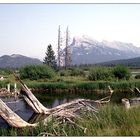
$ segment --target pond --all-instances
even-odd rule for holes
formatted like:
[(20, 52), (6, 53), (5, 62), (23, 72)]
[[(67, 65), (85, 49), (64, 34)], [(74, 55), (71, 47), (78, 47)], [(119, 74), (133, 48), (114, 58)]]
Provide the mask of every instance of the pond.
[[(75, 93), (62, 93), (58, 94), (54, 93), (35, 93), (35, 95), (42, 104), (48, 108), (52, 108), (64, 103), (70, 102), (70, 101), (81, 98), (86, 99), (90, 99), (95, 100), (100, 99), (108, 95), (105, 93), (100, 94), (94, 93)], [(16, 101), (14, 97), (10, 98), (6, 97), (1, 97), (2, 100), (17, 114), (24, 120), (31, 123), (35, 122), (33, 120), (38, 117), (38, 115), (34, 113), (34, 112), (28, 105), (21, 96)], [(134, 96), (134, 94), (122, 93), (116, 93), (114, 94), (113, 95), (111, 101), (116, 103), (120, 103), (121, 99), (124, 98), (129, 98)], [(10, 127), (6, 122), (6, 121), (1, 118), (3, 117), (0, 117), (0, 128), (10, 128)]]

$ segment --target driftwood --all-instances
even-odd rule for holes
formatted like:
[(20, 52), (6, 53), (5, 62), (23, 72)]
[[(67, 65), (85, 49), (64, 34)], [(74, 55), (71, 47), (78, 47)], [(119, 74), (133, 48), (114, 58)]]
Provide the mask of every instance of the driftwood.
[[(93, 106), (89, 104), (90, 100), (78, 99), (80, 100), (77, 100), (64, 104), (48, 110), (46, 114), (47, 114), (44, 120), (43, 121), (44, 125), (47, 125), (48, 121), (52, 119), (52, 117), (56, 119), (57, 120), (62, 121), (70, 121), (70, 123), (74, 121), (71, 121), (76, 118), (82, 119), (80, 117), (80, 112), (90, 111), (94, 113), (96, 119), (98, 119), (95, 113), (98, 113), (98, 109), (94, 108)], [(34, 120), (30, 121), (30, 122), (34, 123), (32, 124), (28, 123), (22, 119), (16, 114), (0, 99), (0, 114), (3, 118), (3, 119), (7, 121), (7, 122), (10, 126), (18, 128), (27, 127), (34, 127), (38, 125), (38, 123), (36, 123), (33, 122), (35, 122)], [(40, 114), (35, 120), (39, 120), (40, 116)], [(95, 104), (94, 101), (93, 103)], [(82, 128), (81, 126), (80, 128)]]
[[(60, 121), (61, 119), (63, 122), (67, 121), (72, 124), (75, 125), (80, 128), (86, 132), (86, 128), (83, 128), (83, 127), (76, 124), (73, 120), (73, 119), (77, 118), (81, 119), (81, 113), (86, 112), (92, 112), (97, 120), (98, 120), (98, 116), (97, 118), (96, 113), (98, 113), (98, 107), (103, 103), (108, 103), (110, 100), (113, 91), (110, 87), (110, 86), (108, 87), (110, 95), (102, 99), (96, 101), (84, 99), (78, 99), (58, 106), (51, 109), (49, 109), (43, 106), (37, 99), (33, 94), (29, 88), (25, 85), (19, 77), (14, 74), (16, 78), (20, 83), (22, 87), (22, 89), (26, 92), (22, 93), (21, 93), (28, 104), (36, 113), (46, 115), (45, 119), (43, 121), (44, 124), (46, 125), (48, 121), (52, 119), (52, 117), (56, 117), (54, 118)], [(16, 114), (1, 100), (0, 101), (0, 114), (11, 126), (19, 128), (24, 127), (30, 126), (34, 127), (38, 125), (38, 123), (34, 123), (37, 118), (38, 121), (40, 117), (41, 116), (37, 116), (35, 120), (30, 121), (35, 124), (32, 124), (28, 123), (23, 120)]]
[(134, 90), (139, 93), (140, 93), (139, 87), (138, 89), (137, 86)]
[[(16, 77), (20, 83), (23, 88), (23, 90), (26, 92), (23, 95), (25, 99), (29, 106), (33, 108), (35, 110), (35, 107), (39, 109), (37, 110), (36, 109), (36, 113), (40, 113), (38, 110), (40, 110), (42, 111), (42, 114), (46, 114), (47, 116), (45, 120), (42, 122), (46, 123), (52, 116), (58, 119), (59, 120), (66, 120), (70, 122), (72, 122), (72, 120), (70, 119), (76, 118), (80, 118), (81, 111), (82, 112), (91, 111), (94, 115), (97, 120), (98, 120), (98, 116), (97, 118), (96, 113), (98, 113), (98, 107), (102, 104), (110, 102), (110, 99), (112, 95), (113, 91), (109, 85), (108, 87), (109, 93), (110, 95), (106, 97), (99, 100), (94, 101), (92, 100), (83, 99), (79, 99), (72, 101), (71, 102), (60, 105), (51, 109), (45, 108), (42, 104), (43, 108), (41, 108), (41, 103), (35, 98), (33, 94), (27, 86), (22, 82), (20, 78), (16, 76)], [(36, 99), (34, 101), (33, 103), (32, 99)], [(39, 104), (34, 104), (37, 102)]]
[(8, 124), (14, 127), (18, 127), (18, 128), (30, 126), (34, 127), (37, 125), (35, 124), (30, 124), (25, 121), (22, 119), (8, 107), (0, 98), (0, 117), (1, 115), (3, 119), (7, 121)]
[(24, 90), (26, 94), (23, 94), (23, 96), (25, 100), (28, 104), (30, 106), (31, 106), (32, 109), (37, 113), (47, 114), (45, 113), (49, 110), (41, 104), (33, 94), (30, 89), (26, 86), (18, 76), (14, 74), (14, 75), (18, 81), (19, 81), (21, 85), (23, 90)]
[(138, 87), (133, 88), (135, 89), (129, 88), (132, 93), (140, 93), (140, 91)]
[(8, 96), (12, 94), (5, 88), (1, 88), (0, 91), (0, 96), (7, 96), (8, 94)]
[(129, 99), (125, 98), (122, 99), (122, 103), (125, 107), (127, 109), (138, 106), (139, 104), (140, 106), (140, 97), (136, 97), (132, 98)]
[(130, 104), (129, 99), (125, 98), (124, 98), (121, 100), (123, 105), (124, 105), (126, 109), (129, 109), (130, 108)]
[[(105, 98), (95, 101), (83, 99), (80, 99), (73, 101), (72, 102), (63, 104), (51, 109), (49, 109), (43, 106), (37, 99), (33, 94), (31, 91), (23, 82), (18, 76), (14, 74), (14, 75), (16, 78), (20, 83), (22, 87), (25, 92), (23, 93), (22, 93), (24, 98), (30, 107), (37, 113), (48, 114), (48, 115), (51, 114), (57, 114), (61, 115), (62, 114), (58, 112), (65, 112), (65, 114), (68, 114), (71, 112), (77, 112), (75, 111), (82, 109), (77, 106), (76, 108), (76, 104), (77, 105), (81, 104), (84, 106), (85, 106), (96, 112), (96, 108), (95, 108), (89, 104), (93, 104), (94, 102), (94, 106), (96, 104), (107, 103), (109, 102), (112, 95), (113, 91), (109, 85), (108, 87), (110, 95)], [(71, 111), (70, 108), (67, 113), (67, 109), (71, 107)], [(109, 100), (104, 100), (107, 99)], [(62, 113), (63, 114), (64, 116), (64, 113)], [(81, 105), (80, 106), (80, 107), (82, 106)]]
[[(140, 104), (140, 97), (135, 97), (133, 98), (129, 98), (131, 99), (124, 98), (121, 100), (123, 105), (124, 105), (126, 109), (130, 109), (128, 108), (134, 107)], [(131, 89), (133, 88), (129, 88), (132, 93), (140, 93), (140, 91), (138, 87), (134, 87), (136, 88)]]

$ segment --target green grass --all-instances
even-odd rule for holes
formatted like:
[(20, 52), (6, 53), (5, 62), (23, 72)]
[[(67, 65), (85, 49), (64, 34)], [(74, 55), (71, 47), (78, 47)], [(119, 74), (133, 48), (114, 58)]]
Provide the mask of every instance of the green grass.
[(76, 89), (74, 88), (81, 89), (87, 89), (85, 90), (90, 89), (88, 90), (93, 89), (102, 89), (102, 90), (106, 89), (109, 84), (113, 89), (121, 89), (119, 90), (124, 89), (125, 91), (125, 89), (137, 87), (140, 88), (140, 80), (133, 80), (131, 81), (123, 80), (121, 81), (114, 81), (116, 82), (110, 81), (112, 82), (106, 81), (73, 81), (75, 82), (71, 81), (67, 81), (51, 82), (44, 82), (32, 81), (24, 82), (31, 88), (35, 88), (52, 89)]
[[(124, 80), (120, 81), (114, 81), (116, 82), (112, 81), (69, 81), (71, 80), (67, 81), (50, 81), (46, 82), (42, 81), (30, 81), (28, 80), (23, 82), (30, 88), (37, 89), (74, 89), (81, 90), (79, 89), (92, 90), (101, 90), (99, 89), (103, 90), (107, 89), (107, 86), (110, 85), (113, 89), (120, 90), (127, 90), (128, 88), (132, 88), (136, 87), (140, 88), (140, 80), (134, 80), (128, 81)], [(5, 80), (7, 81), (0, 81), (0, 87), (6, 87), (8, 83), (12, 83), (11, 84), (13, 88), (14, 83), (9, 81), (10, 80)], [(20, 89), (20, 85), (18, 82), (18, 86)]]
[[(45, 79), (47, 78), (36, 80), (31, 80), (27, 79), (23, 80), (25, 84), (26, 84), (30, 87), (28, 88), (41, 89), (75, 89), (79, 90), (83, 89), (88, 90), (102, 90), (106, 89), (109, 84), (113, 89), (120, 90), (125, 90), (129, 88), (129, 87), (133, 88), (136, 87), (140, 88), (140, 81), (139, 79), (123, 80), (112, 79), (111, 81), (100, 80), (94, 81), (89, 81), (87, 77), (85, 76), (80, 75), (76, 76), (62, 76), (56, 75), (54, 78), (50, 79)], [(0, 81), (0, 87), (6, 87), (8, 83), (12, 83), (11, 84), (13, 88), (13, 85), (16, 81), (13, 75), (12, 74), (8, 74), (10, 75), (7, 75), (7, 79), (3, 81)], [(18, 88), (20, 88), (20, 84), (17, 84)]]
[(98, 114), (95, 115), (97, 115), (99, 120), (98, 121), (92, 113), (83, 113), (83, 119), (81, 120), (76, 120), (76, 123), (81, 126), (82, 126), (87, 129), (85, 133), (84, 134), (84, 130), (74, 125), (67, 122), (58, 124), (59, 122), (54, 119), (51, 120), (53, 121), (48, 122), (46, 126), (44, 126), (41, 122), (36, 128), (32, 129), (31, 128), (17, 129), (12, 128), (11, 130), (0, 130), (0, 135), (3, 136), (37, 136), (41, 133), (45, 133), (45, 132), (58, 136), (139, 136), (140, 134), (140, 106), (132, 108), (128, 110), (127, 110), (123, 107), (119, 105), (108, 104), (108, 105), (101, 107)]

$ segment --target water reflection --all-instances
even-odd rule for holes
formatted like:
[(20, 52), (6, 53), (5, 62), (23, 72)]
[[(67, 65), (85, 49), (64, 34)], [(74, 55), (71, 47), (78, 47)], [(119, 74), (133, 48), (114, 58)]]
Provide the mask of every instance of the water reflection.
[(39, 121), (43, 120), (48, 116), (44, 114), (39, 114), (33, 113), (31, 117), (29, 118), (28, 122), (32, 124), (35, 123), (39, 122)]
[[(52, 108), (62, 104), (65, 103), (69, 102), (76, 99), (82, 98), (95, 100), (100, 99), (108, 95), (106, 94), (101, 94), (93, 93), (89, 94), (83, 93), (78, 94), (74, 93), (75, 94), (69, 93), (62, 94), (46, 93), (37, 93), (39, 94), (35, 94), (35, 95), (42, 104), (48, 108)], [(1, 99), (17, 114), (24, 120), (30, 123), (34, 123), (39, 121), (40, 120), (44, 119), (46, 117), (45, 115), (35, 114), (34, 112), (28, 105), (24, 100), (22, 97), (15, 100), (16, 99), (12, 97), (10, 98), (6, 98), (2, 97)], [(116, 103), (120, 103), (121, 99), (124, 98), (128, 98), (136, 96), (134, 94), (124, 93), (114, 93), (111, 99), (111, 101)], [(1, 117), (0, 120), (0, 128), (8, 128), (9, 126)]]
[[(7, 98), (6, 96), (6, 98), (2, 97), (1, 99), (5, 102), (10, 109), (11, 109), (23, 119), (26, 121), (28, 121), (30, 117), (31, 117), (34, 112), (33, 111), (24, 100), (23, 98), (20, 98), (16, 100), (12, 97), (11, 98)], [(5, 120), (0, 117), (0, 127), (8, 128), (9, 126)]]

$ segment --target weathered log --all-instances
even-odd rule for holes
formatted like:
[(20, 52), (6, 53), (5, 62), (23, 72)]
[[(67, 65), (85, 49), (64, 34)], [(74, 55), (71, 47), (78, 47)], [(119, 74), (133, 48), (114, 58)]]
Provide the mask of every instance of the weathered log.
[[(96, 106), (102, 103), (102, 102), (109, 102), (112, 94), (112, 92), (110, 92), (111, 95), (107, 97), (96, 101), (84, 99), (78, 99), (58, 106), (51, 109), (49, 109), (43, 106), (37, 99), (30, 90), (20, 79), (20, 78), (15, 75), (18, 80), (21, 84), (22, 87), (25, 92), (23, 95), (23, 96), (25, 100), (32, 109), (37, 113), (42, 114), (46, 114), (46, 118), (43, 121), (45, 125), (47, 124), (48, 120), (49, 120), (53, 117), (54, 117), (59, 120), (61, 119), (64, 120), (64, 118), (72, 123), (74, 121), (70, 121), (71, 119), (76, 118), (80, 118), (80, 116), (79, 114), (84, 112), (89, 111), (93, 112), (94, 115), (97, 120), (98, 120), (98, 116), (97, 118), (96, 113), (98, 113), (98, 111), (97, 107), (93, 107)], [(22, 119), (16, 114), (0, 99), (0, 114), (8, 123), (10, 125), (13, 127), (17, 127), (18, 128), (30, 126), (34, 127), (37, 126), (38, 123), (36, 123), (32, 124), (28, 123)], [(37, 119), (41, 118), (39, 117), (35, 118)], [(106, 101), (105, 100), (105, 99), (109, 99)], [(109, 89), (110, 90), (111, 90), (110, 86)]]
[[(45, 107), (40, 103), (27, 86), (23, 83), (19, 77), (15, 75), (18, 80), (21, 84), (22, 87), (25, 92), (23, 95), (23, 96), (25, 100), (32, 109), (37, 113), (43, 114), (47, 114), (45, 119), (43, 121), (46, 126), (47, 123), (49, 119), (50, 121), (50, 118), (54, 117), (57, 119), (62, 119), (62, 121), (65, 117), (68, 120), (70, 120), (74, 118), (80, 118), (80, 115), (78, 114), (88, 111), (92, 111), (95, 116), (95, 117), (98, 121), (98, 116), (97, 118), (96, 113), (98, 113), (98, 109), (97, 107), (93, 107), (104, 102), (109, 102), (112, 94), (111, 88), (109, 87), (110, 92), (110, 96), (107, 97), (100, 100), (95, 101), (91, 100), (83, 99), (78, 99), (58, 106), (51, 109), (49, 109)], [(21, 119), (18, 115), (13, 112), (1, 99), (0, 101), (0, 114), (11, 126), (21, 128), (19, 127), (34, 126), (32, 127), (37, 126), (38, 123), (32, 124), (30, 124)], [(106, 101), (105, 100), (105, 99), (109, 99)]]
[[(113, 91), (109, 85), (108, 88), (110, 95), (102, 99), (95, 101), (88, 100), (82, 99), (77, 100), (72, 102), (63, 104), (51, 109), (48, 109), (41, 104), (33, 94), (31, 91), (22, 81), (18, 76), (14, 74), (16, 78), (20, 83), (24, 91), (25, 91), (24, 96), (23, 96), (26, 101), (31, 108), (37, 113), (49, 114), (53, 112), (53, 115), (55, 110), (57, 111), (57, 113), (61, 111), (58, 111), (63, 109), (64, 111), (65, 107), (69, 108), (67, 107), (74, 104), (78, 104), (83, 101), (85, 102), (87, 102), (87, 101), (91, 103), (98, 104), (106, 103), (110, 102), (110, 99), (112, 95)], [(90, 109), (92, 108), (93, 110), (93, 106), (90, 106)], [(89, 106), (87, 103), (86, 104), (86, 106)], [(107, 99), (109, 100), (104, 100)], [(96, 111), (95, 109), (94, 111)]]
[(136, 88), (131, 89), (133, 88), (129, 88), (129, 90), (133, 93), (140, 93), (140, 91), (138, 87), (134, 87)]
[[(15, 75), (16, 78), (20, 83), (22, 87), (25, 92), (26, 93), (21, 93), (28, 104), (36, 113), (49, 114), (51, 114), (53, 111), (53, 114), (55, 114), (55, 110), (59, 115), (60, 114), (62, 113), (58, 113), (58, 112), (62, 112), (59, 110), (65, 109), (66, 106), (67, 108), (71, 105), (74, 106), (72, 105), (77, 104), (79, 103), (83, 100), (85, 99), (82, 99), (74, 101), (69, 103), (63, 104), (54, 108), (50, 109), (48, 109), (41, 104), (33, 94), (29, 88), (25, 85), (19, 77)], [(65, 112), (67, 112), (66, 109)], [(76, 111), (75, 109), (74, 111)], [(64, 114), (63, 112), (62, 115), (63, 114)]]
[[(95, 112), (98, 112), (98, 109), (93, 106), (98, 106), (100, 104), (104, 103), (108, 103), (110, 100), (111, 96), (112, 95), (108, 96), (102, 99), (94, 101), (93, 100), (83, 99), (79, 99), (72, 101), (71, 102), (60, 105), (51, 109), (47, 109), (46, 107), (45, 110), (43, 106), (43, 108), (39, 108), (42, 106), (37, 106), (36, 104), (37, 108), (41, 109), (39, 110), (43, 110), (42, 113), (43, 114), (47, 114), (56, 115), (56, 114), (61, 116), (62, 114), (64, 117), (64, 114), (68, 116), (69, 113), (69, 116), (73, 116), (72, 115), (72, 114), (74, 111), (76, 115), (76, 112), (80, 110), (81, 108), (85, 107), (87, 109), (88, 106), (89, 110), (91, 110)], [(30, 107), (33, 108), (34, 111), (36, 109), (33, 101), (32, 103), (32, 99), (28, 98), (32, 96), (25, 96), (24, 94), (24, 97)], [(25, 94), (28, 93), (32, 95), (33, 98), (34, 96), (31, 91), (29, 93), (29, 89), (27, 89)], [(34, 112), (39, 113), (41, 113), (37, 111), (37, 110)], [(70, 112), (72, 112), (71, 115), (70, 115)], [(109, 100), (104, 100), (107, 99)]]
[(14, 74), (14, 75), (18, 81), (19, 81), (21, 85), (23, 90), (24, 90), (26, 94), (23, 96), (26, 101), (27, 102), (29, 106), (31, 106), (33, 110), (37, 113), (47, 114), (44, 112), (47, 112), (49, 110), (41, 104), (33, 94), (30, 89), (26, 86), (18, 76)]
[(128, 99), (124, 98), (123, 97), (122, 102), (126, 109), (127, 109), (138, 106), (140, 105), (140, 97), (136, 97)]
[(12, 94), (5, 88), (1, 88), (0, 91), (0, 96), (8, 96)]
[(28, 126), (33, 127), (37, 126), (37, 124), (30, 124), (25, 121), (22, 119), (9, 108), (0, 98), (0, 116), (2, 116), (2, 117), (6, 122), (7, 120), (7, 123), (13, 127), (21, 128), (22, 127), (30, 127)]
[(139, 93), (140, 93), (139, 87), (138, 89), (137, 86), (134, 90)]
[(125, 98), (124, 98), (121, 100), (123, 105), (124, 105), (126, 109), (129, 109), (130, 108), (130, 104), (129, 99)]
[(32, 123), (37, 123), (43, 120), (48, 116), (44, 114), (39, 114), (33, 113), (33, 114), (29, 120), (28, 119), (28, 123), (34, 124)]

